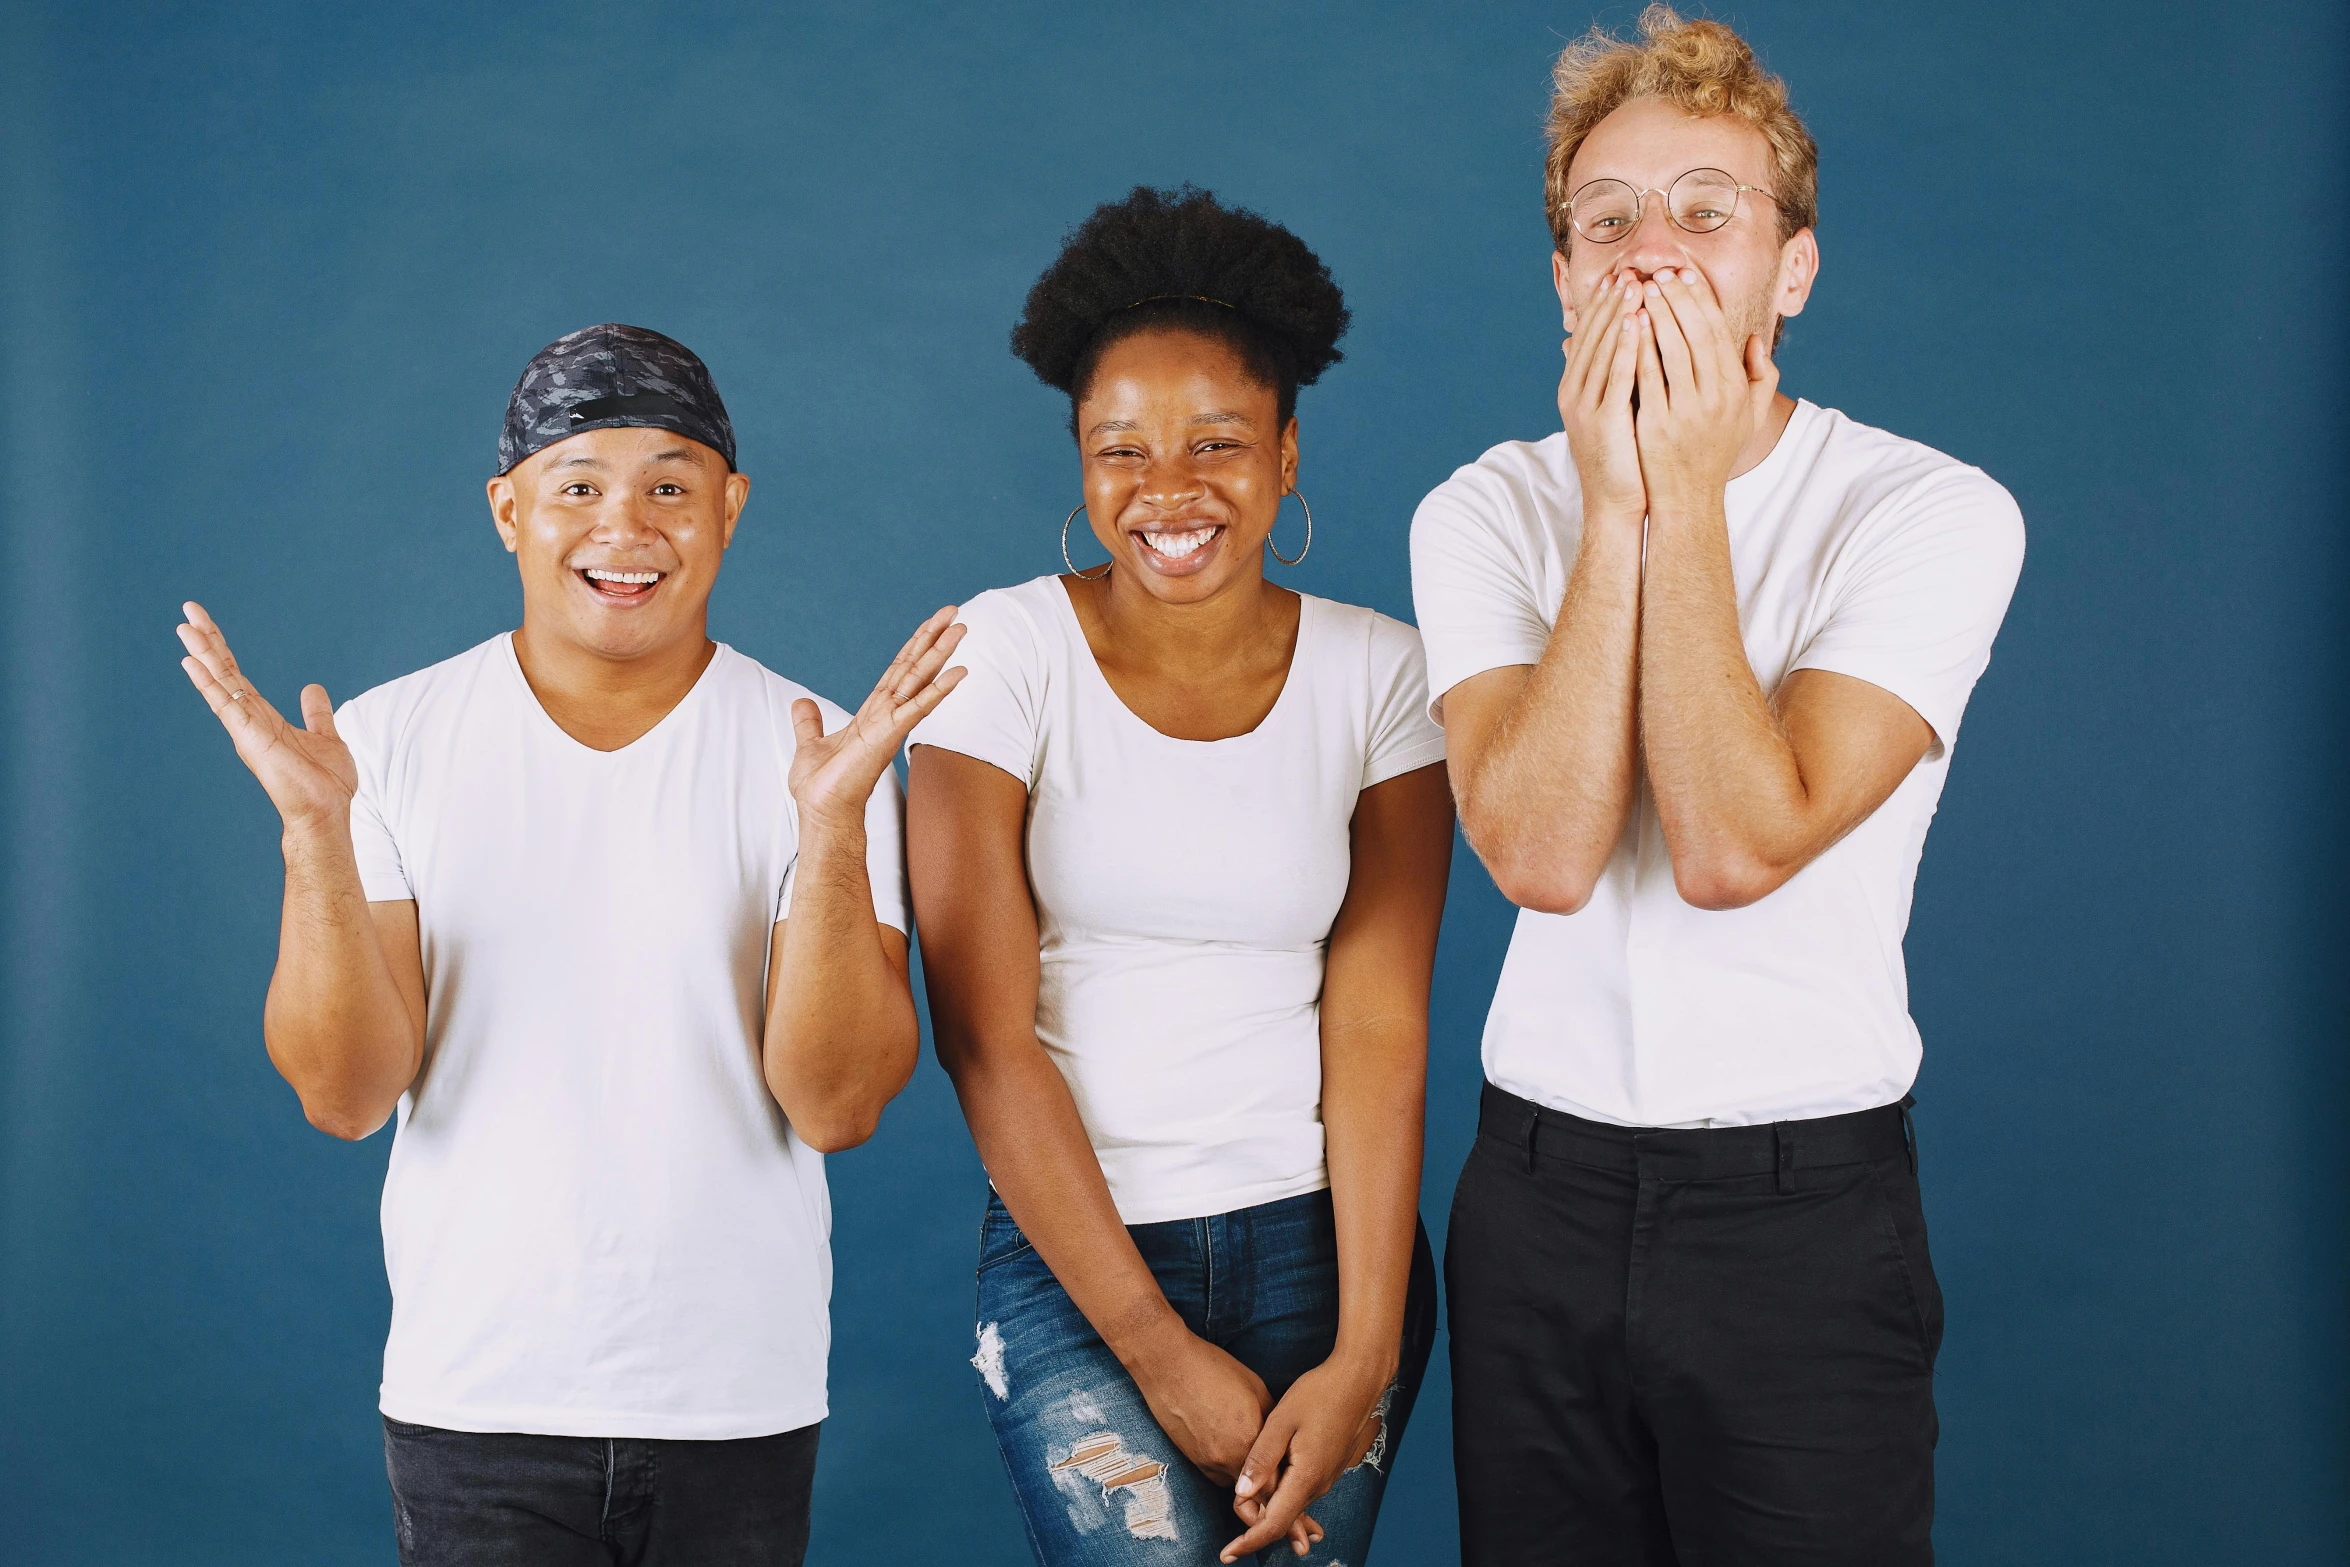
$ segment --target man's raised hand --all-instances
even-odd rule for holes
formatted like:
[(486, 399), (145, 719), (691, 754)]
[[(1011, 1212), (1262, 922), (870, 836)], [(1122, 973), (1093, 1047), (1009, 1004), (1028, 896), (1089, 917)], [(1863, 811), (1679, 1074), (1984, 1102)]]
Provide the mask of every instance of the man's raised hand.
[(966, 630), (953, 622), (957, 607), (949, 604), (928, 618), (906, 643), (848, 724), (829, 736), (823, 733), (821, 710), (805, 697), (794, 702), (792, 714), (797, 746), (787, 782), (803, 819), (861, 827), (868, 798), (912, 730), (965, 675), (964, 668), (941, 669)]
[(264, 700), (239, 668), (220, 630), (199, 603), (184, 603), (185, 621), (176, 630), (187, 651), (181, 665), (231, 737), (240, 758), (257, 777), (289, 830), (327, 826), (347, 831), (348, 811), (357, 786), (357, 769), (349, 751), (336, 734), (331, 704), (322, 685), (309, 684), (299, 693), (304, 727), (295, 727)]
[(1663, 269), (1644, 285), (1638, 336), (1640, 407), (1636, 417), (1641, 471), (1653, 508), (1668, 513), (1720, 504), (1725, 487), (1746, 445), (1768, 418), (1778, 383), (1778, 370), (1761, 335), (1738, 340), (1708, 282), (1695, 268)]
[(1558, 392), (1559, 411), (1580, 482), (1585, 518), (1610, 517), (1635, 524), (1647, 510), (1631, 400), (1637, 377), (1639, 344), (1634, 329), (1637, 284), (1618, 272), (1596, 286), (1587, 306), (1578, 313), (1577, 332), (1564, 343), (1565, 366)]

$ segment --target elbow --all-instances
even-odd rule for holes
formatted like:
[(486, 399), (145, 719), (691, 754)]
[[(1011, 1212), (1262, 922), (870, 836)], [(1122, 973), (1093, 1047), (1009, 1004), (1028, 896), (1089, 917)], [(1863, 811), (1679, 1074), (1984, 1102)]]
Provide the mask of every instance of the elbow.
[(1724, 912), (1752, 906), (1784, 884), (1790, 873), (1748, 854), (1696, 860), (1686, 866), (1677, 858), (1672, 866), (1676, 891), (1683, 901), (1696, 909), (1712, 912)]
[(1594, 891), (1595, 879), (1573, 875), (1550, 867), (1490, 866), (1495, 884), (1509, 902), (1523, 909), (1551, 915), (1573, 915), (1586, 906)]
[[(876, 1134), (885, 1108), (910, 1081), (917, 1061), (918, 1041), (909, 1006), (903, 1036), (869, 1039), (861, 1060), (846, 1046), (806, 1051), (796, 1058), (780, 1055), (770, 1058), (765, 1072), (767, 1091), (797, 1140), (820, 1154), (840, 1153), (865, 1143)], [(854, 1060), (855, 1066), (842, 1071), (844, 1063)]]
[(316, 1129), (339, 1140), (350, 1142), (363, 1140), (379, 1129), (389, 1117), (388, 1113), (372, 1113), (367, 1109), (328, 1101), (321, 1097), (303, 1097), (302, 1104), (305, 1119)]
[(837, 1154), (862, 1145), (875, 1136), (887, 1104), (905, 1084), (903, 1079), (852, 1085), (802, 1085), (794, 1094), (782, 1091), (790, 1086), (770, 1081), (769, 1088), (794, 1136), (802, 1143), (820, 1154)]
[(1594, 893), (1600, 867), (1571, 863), (1567, 855), (1532, 855), (1507, 842), (1505, 835), (1471, 831), (1470, 841), (1497, 888), (1508, 901), (1521, 908), (1545, 914), (1570, 915), (1582, 910)]
[(800, 1141), (821, 1154), (836, 1154), (858, 1147), (871, 1139), (879, 1129), (880, 1111), (877, 1107), (869, 1114), (845, 1113), (838, 1111), (791, 1121), (793, 1131)]

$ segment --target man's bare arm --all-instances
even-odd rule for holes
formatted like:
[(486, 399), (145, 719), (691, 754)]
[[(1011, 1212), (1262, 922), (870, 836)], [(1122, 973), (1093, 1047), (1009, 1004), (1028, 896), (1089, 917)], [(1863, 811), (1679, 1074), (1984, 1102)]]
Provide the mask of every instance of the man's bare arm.
[(789, 917), (774, 925), (761, 1062), (768, 1087), (801, 1139), (824, 1153), (855, 1146), (873, 1135), (885, 1106), (909, 1082), (919, 1054), (919, 1026), (911, 999), (906, 936), (876, 920), (868, 864), (867, 814), (884, 773), (915, 725), (963, 678), (964, 670), (943, 668), (964, 633), (947, 605), (918, 627), (847, 725), (827, 736), (818, 704), (802, 697), (792, 707), (796, 743), (789, 784), (798, 813), (799, 841)]
[(1636, 790), (1636, 686), (1644, 493), (1638, 466), (1631, 401), (1639, 347), (1628, 315), (1634, 296), (1622, 285), (1603, 284), (1580, 316), (1583, 331), (1568, 340), (1558, 405), (1580, 478), (1584, 516), (1578, 553), (1551, 633), (1538, 663), (1485, 671), (1442, 693), (1449, 770), (1463, 829), (1504, 896), (1522, 907), (1566, 915), (1583, 907), (1622, 834)]
[(1464, 831), (1503, 895), (1521, 907), (1568, 915), (1584, 906), (1624, 829), (1636, 786), (1635, 687), (1639, 586), (1639, 542), (1636, 522), (1632, 528), (1589, 531), (1540, 662), (1488, 670), (1461, 682), (1443, 695), (1448, 765)]
[(1777, 372), (1759, 335), (1739, 345), (1701, 274), (1664, 272), (1649, 287), (1641, 343), (1639, 439), (1651, 510), (1640, 646), (1640, 735), (1647, 769), (1680, 895), (1697, 908), (1726, 909), (1749, 905), (1772, 892), (1877, 809), (1936, 741), (1932, 729), (1908, 703), (1865, 681), (1823, 671), (1796, 671), (1767, 701), (1744, 651), (1723, 499), (1731, 469), (1764, 420), (1777, 416)]
[(875, 920), (861, 841), (827, 853), (858, 860), (853, 881), (826, 866), (834, 881), (828, 892), (814, 895), (808, 845), (803, 841), (793, 916), (773, 927), (763, 1068), (767, 1084), (801, 1139), (822, 1153), (855, 1147), (873, 1136), (884, 1108), (909, 1082), (918, 1058), (919, 1028), (911, 996), (906, 935)]
[(264, 700), (238, 667), (223, 634), (199, 605), (189, 602), (179, 636), (189, 653), (181, 663), (280, 813), (286, 873), (279, 954), (264, 1007), (264, 1037), (271, 1060), (296, 1092), (312, 1125), (346, 1140), (364, 1137), (383, 1125), (419, 1072), (424, 1057), (426, 1002), (414, 901), (367, 902), (351, 840), (350, 813), (357, 782), (356, 764), (335, 731), (332, 708), (323, 687), (312, 684), (301, 691), (304, 726), (297, 729)]

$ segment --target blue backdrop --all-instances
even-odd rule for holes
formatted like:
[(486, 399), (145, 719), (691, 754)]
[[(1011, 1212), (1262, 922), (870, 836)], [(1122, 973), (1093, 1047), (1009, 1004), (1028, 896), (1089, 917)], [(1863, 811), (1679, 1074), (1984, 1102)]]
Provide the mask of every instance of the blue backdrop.
[[(388, 1135), (347, 1147), (308, 1130), (258, 1040), (280, 885), (273, 814), (176, 668), (176, 603), (201, 597), (279, 701), (313, 678), (342, 698), (512, 625), (519, 596), (481, 499), (505, 395), (531, 351), (578, 324), (620, 318), (679, 335), (714, 366), (757, 487), (715, 604), (718, 636), (850, 702), (917, 618), (940, 602), (1047, 570), (1077, 481), (1062, 409), (1004, 350), (1024, 290), (1070, 222), (1136, 182), (1198, 181), (1289, 223), (1329, 260), (1357, 312), (1346, 363), (1303, 399), (1304, 481), (1322, 528), (1299, 585), (1409, 616), (1405, 528), (1420, 495), (1493, 442), (1551, 431), (1558, 346), (1538, 182), (1547, 62), (1593, 16), (1571, 5), (1247, 7), (524, 4), (43, 6), (0, 4), (0, 507), (5, 509), (5, 1009), (0, 1088), (0, 1559), (24, 1564), (390, 1563), (374, 1394), (387, 1308), (375, 1215)], [(2021, 500), (2032, 549), (1925, 856), (1908, 954), (1927, 1055), (1919, 1115), (1935, 1249), (1948, 1297), (1940, 1540), (1952, 1563), (2336, 1562), (2345, 1542), (2344, 717), (2345, 14), (2335, 5), (1754, 3), (1726, 11), (1789, 77), (1823, 147), (1823, 283), (1784, 351), (1787, 388), (1982, 464)], [(836, 1160), (837, 1341), (813, 1561), (1018, 1563), (1024, 1548), (966, 1363), (980, 1174), (942, 1073), (928, 1061), (871, 1146)], [(1477, 1039), (1509, 912), (1464, 852), (1439, 963), (1426, 1209), (1439, 1230), (1473, 1119)], [(1390, 1492), (1382, 1561), (1453, 1561), (1447, 1390), (1439, 1368)]]

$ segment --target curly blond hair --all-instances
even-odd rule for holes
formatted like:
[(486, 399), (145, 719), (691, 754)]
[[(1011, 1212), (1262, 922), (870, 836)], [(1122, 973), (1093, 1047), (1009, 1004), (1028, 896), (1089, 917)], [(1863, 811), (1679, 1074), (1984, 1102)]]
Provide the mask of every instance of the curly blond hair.
[(1610, 113), (1633, 99), (1656, 96), (1695, 116), (1734, 115), (1762, 133), (1771, 149), (1780, 242), (1817, 223), (1817, 147), (1790, 104), (1785, 80), (1766, 71), (1747, 42), (1728, 26), (1709, 20), (1685, 20), (1667, 5), (1654, 2), (1638, 17), (1639, 42), (1614, 37), (1597, 26), (1563, 50), (1553, 68), (1554, 90), (1546, 126), (1548, 145), (1545, 178), (1547, 215), (1557, 249), (1566, 250), (1573, 234), (1566, 215), (1568, 168), (1586, 136)]

